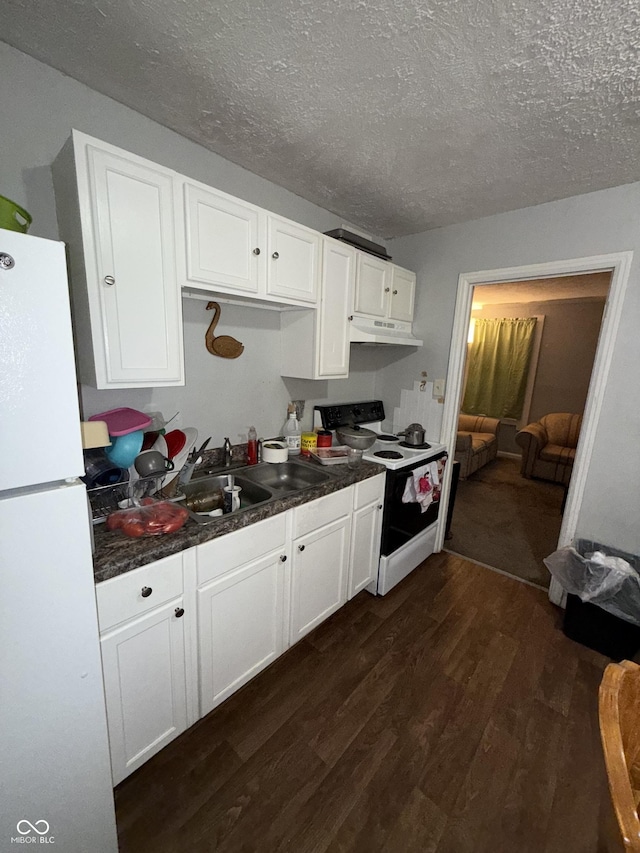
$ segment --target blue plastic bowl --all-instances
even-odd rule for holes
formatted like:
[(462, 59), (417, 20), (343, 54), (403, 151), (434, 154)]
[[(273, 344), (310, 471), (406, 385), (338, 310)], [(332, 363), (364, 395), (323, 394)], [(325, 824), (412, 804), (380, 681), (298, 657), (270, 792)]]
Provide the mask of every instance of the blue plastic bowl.
[(114, 465), (120, 468), (129, 468), (134, 462), (142, 447), (144, 434), (142, 430), (138, 430), (119, 436), (110, 436), (112, 444), (105, 449), (106, 456)]

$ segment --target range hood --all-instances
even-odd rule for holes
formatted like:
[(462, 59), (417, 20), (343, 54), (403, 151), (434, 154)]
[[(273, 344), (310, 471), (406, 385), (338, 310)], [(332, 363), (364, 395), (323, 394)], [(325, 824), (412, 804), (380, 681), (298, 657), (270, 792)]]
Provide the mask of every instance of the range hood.
[(360, 235), (342, 228), (340, 228), (324, 232), (324, 234), (346, 243), (389, 262), (392, 258), (387, 252), (384, 246), (377, 244), (366, 238)]
[(351, 343), (370, 344), (380, 344), (408, 346), (423, 346), (423, 341), (413, 337), (410, 323), (398, 321), (377, 320), (354, 316), (350, 326), (350, 339)]

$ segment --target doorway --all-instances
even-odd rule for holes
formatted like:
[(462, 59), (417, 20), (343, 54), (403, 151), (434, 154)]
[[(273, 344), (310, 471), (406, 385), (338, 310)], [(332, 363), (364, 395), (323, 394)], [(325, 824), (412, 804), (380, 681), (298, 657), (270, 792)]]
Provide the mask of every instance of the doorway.
[[(455, 506), (455, 520), (445, 544), (447, 550), (547, 590), (550, 576), (542, 560), (555, 550), (559, 538), (566, 486), (571, 471), (562, 450), (562, 464), (541, 463), (546, 470), (535, 471), (533, 478), (522, 474), (523, 449), (515, 439), (519, 431), (549, 414), (563, 412), (583, 415), (611, 276), (609, 272), (594, 273), (474, 287), (461, 410), (455, 456), (462, 462)], [(473, 453), (468, 449), (472, 436), (465, 431), (478, 424), (483, 434), (473, 434)], [(560, 429), (572, 422), (570, 418), (555, 418)], [(573, 430), (570, 442), (574, 448), (578, 432)], [(505, 367), (499, 371), (495, 364), (503, 359)], [(522, 348), (530, 353), (528, 364)], [(469, 382), (469, 365), (474, 379)], [(478, 344), (479, 330), (484, 343)]]
[[(460, 407), (469, 323), (471, 316), (474, 288), (513, 282), (522, 282), (589, 273), (607, 272), (611, 274), (611, 285), (601, 328), (584, 414), (581, 435), (579, 441), (557, 547), (570, 544), (575, 535), (607, 379), (611, 362), (613, 347), (619, 323), (632, 253), (623, 253), (565, 260), (503, 269), (460, 274), (459, 279), (447, 378), (447, 392), (444, 405), (442, 435), (450, 447), (455, 447), (458, 417)], [(557, 604), (564, 604), (564, 591), (553, 579), (549, 591), (550, 600)], [(443, 548), (445, 530), (441, 527), (436, 547)], [(451, 475), (445, 483), (443, 499), (447, 499)]]

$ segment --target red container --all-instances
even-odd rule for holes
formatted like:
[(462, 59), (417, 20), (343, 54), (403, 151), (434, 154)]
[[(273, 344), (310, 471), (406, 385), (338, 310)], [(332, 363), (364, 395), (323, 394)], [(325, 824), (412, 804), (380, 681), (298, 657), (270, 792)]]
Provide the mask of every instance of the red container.
[(328, 430), (319, 430), (318, 433), (317, 448), (326, 448), (332, 446), (332, 433)]

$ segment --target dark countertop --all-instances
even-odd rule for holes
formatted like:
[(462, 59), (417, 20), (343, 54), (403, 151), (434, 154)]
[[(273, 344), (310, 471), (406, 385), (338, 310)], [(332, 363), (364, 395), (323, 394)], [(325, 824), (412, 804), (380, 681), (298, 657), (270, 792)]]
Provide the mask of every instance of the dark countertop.
[[(327, 482), (270, 501), (265, 504), (220, 517), (205, 525), (199, 524), (190, 518), (182, 529), (170, 534), (139, 538), (127, 537), (117, 531), (107, 532), (105, 524), (94, 526), (95, 550), (93, 557), (95, 584), (118, 576), (139, 567), (243, 528), (257, 522), (379, 474), (386, 470), (382, 465), (363, 461), (357, 468), (351, 469), (346, 465), (322, 466), (322, 470), (331, 476)], [(304, 463), (317, 468), (321, 467), (314, 461)], [(239, 476), (242, 469), (234, 469)]]

